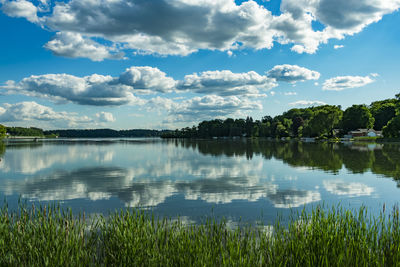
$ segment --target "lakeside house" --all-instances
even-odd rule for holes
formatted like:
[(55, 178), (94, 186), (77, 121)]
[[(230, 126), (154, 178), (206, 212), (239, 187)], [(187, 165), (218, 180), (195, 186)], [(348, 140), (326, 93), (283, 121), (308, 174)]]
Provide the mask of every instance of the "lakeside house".
[(343, 137), (345, 138), (362, 137), (377, 137), (382, 136), (382, 131), (377, 131), (373, 129), (359, 129), (355, 130), (348, 132), (348, 134)]

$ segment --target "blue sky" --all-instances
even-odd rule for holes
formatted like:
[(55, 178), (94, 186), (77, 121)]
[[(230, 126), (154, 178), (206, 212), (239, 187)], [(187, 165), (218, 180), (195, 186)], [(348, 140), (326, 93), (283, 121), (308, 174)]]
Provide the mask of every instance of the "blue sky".
[(345, 108), (351, 105), (389, 98), (400, 92), (398, 69), (400, 58), (400, 27), (399, 0), (291, 0), (273, 1), (187, 0), (104, 0), (100, 1), (76, 0), (57, 2), (42, 0), (31, 1), (21, 0), (14, 1), (0, 0), (0, 123), (9, 126), (35, 126), (47, 129), (70, 128), (105, 128), (124, 129), (139, 128), (170, 129), (197, 124), (200, 120), (231, 117), (236, 118), (249, 116), (258, 119), (266, 115), (277, 115), (291, 108), (325, 104), (340, 105)]

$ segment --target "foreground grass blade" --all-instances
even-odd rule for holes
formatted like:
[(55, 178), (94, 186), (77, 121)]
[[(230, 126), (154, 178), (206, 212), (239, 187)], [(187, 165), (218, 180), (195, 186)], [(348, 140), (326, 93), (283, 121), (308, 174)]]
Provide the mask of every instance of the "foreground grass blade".
[(295, 215), (288, 225), (284, 226), (278, 221), (271, 227), (256, 226), (231, 229), (222, 221), (209, 220), (201, 225), (184, 225), (180, 220), (158, 219), (142, 211), (132, 210), (121, 211), (106, 217), (98, 216), (86, 219), (84, 214), (73, 215), (71, 210), (64, 210), (54, 205), (28, 208), (22, 204), (17, 211), (10, 212), (5, 204), (0, 211), (0, 266), (87, 266), (96, 265), (171, 266), (195, 265), (200, 266), (304, 266), (394, 266), (400, 262), (400, 246), (399, 209), (395, 206), (390, 214), (383, 211), (379, 217), (370, 216), (364, 207), (354, 212), (337, 207), (328, 210), (317, 206), (311, 213), (302, 212)]

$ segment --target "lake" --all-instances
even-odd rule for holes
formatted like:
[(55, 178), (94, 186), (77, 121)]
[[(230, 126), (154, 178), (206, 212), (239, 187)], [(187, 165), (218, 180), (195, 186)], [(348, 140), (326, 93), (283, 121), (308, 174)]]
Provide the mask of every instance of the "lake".
[(389, 207), (397, 204), (400, 197), (399, 185), (400, 175), (400, 144), (305, 143), (293, 141), (271, 141), (259, 139), (188, 140), (136, 139), (62, 139), (33, 142), (8, 140), (2, 152), (0, 164), (0, 198), (6, 198), (10, 208), (16, 208), (19, 198), (30, 203), (47, 203), (55, 201), (66, 207), (71, 207), (73, 211), (94, 214), (106, 214), (117, 209), (132, 207), (149, 210), (158, 216), (179, 217), (186, 222), (199, 223), (210, 217), (223, 218), (234, 225), (240, 222), (272, 224), (278, 216), (285, 220), (292, 212), (301, 211), (304, 207), (309, 210), (319, 204), (329, 207), (340, 204), (344, 208), (356, 209), (363, 205), (374, 214), (379, 214), (384, 203)]

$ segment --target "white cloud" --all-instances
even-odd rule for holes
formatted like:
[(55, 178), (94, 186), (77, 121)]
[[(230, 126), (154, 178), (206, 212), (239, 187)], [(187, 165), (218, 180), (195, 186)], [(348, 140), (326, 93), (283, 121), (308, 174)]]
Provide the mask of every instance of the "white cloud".
[(47, 74), (38, 76), (34, 75), (23, 79), (19, 82), (12, 85), (13, 86), (8, 85), (1, 87), (11, 93), (20, 93), (28, 95), (49, 98), (56, 101), (68, 101), (83, 105), (95, 105), (99, 106), (108, 105), (119, 105), (137, 102), (137, 98), (133, 94), (130, 87), (118, 84), (113, 84), (114, 79), (110, 76), (105, 76), (94, 74), (90, 76), (81, 77), (65, 74)]
[(213, 95), (205, 95), (207, 96), (197, 97), (179, 102), (175, 102), (169, 99), (159, 97), (151, 99), (148, 103), (148, 107), (154, 109), (158, 110), (162, 108), (166, 110), (168, 114), (166, 121), (170, 123), (175, 122), (197, 122), (217, 118), (236, 117), (243, 116), (245, 112), (262, 109), (262, 105), (259, 101), (255, 101), (245, 97), (230, 96), (224, 97)]
[(259, 90), (265, 91), (277, 86), (273, 79), (269, 79), (268, 77), (260, 75), (253, 71), (245, 73), (233, 73), (228, 70), (224, 70), (220, 71), (206, 71), (199, 74), (195, 73), (190, 75), (186, 75), (183, 80), (179, 82), (177, 88), (180, 90), (189, 90), (197, 93), (208, 94), (216, 94), (221, 96), (238, 95), (255, 95), (259, 94)]
[[(92, 38), (99, 38), (114, 43), (119, 50), (134, 49), (135, 53), (167, 55), (187, 55), (202, 49), (228, 51), (244, 48), (259, 49), (271, 49), (275, 42), (292, 45), (291, 50), (298, 53), (316, 53), (320, 44), (326, 43), (331, 39), (342, 39), (349, 35), (353, 35), (361, 31), (370, 24), (378, 21), (385, 15), (396, 11), (400, 5), (400, 0), (314, 0), (281, 0), (281, 15), (275, 16), (262, 5), (250, 0), (237, 4), (232, 0), (157, 0), (149, 1), (129, 0), (106, 0), (102, 1), (84, 0), (73, 0), (66, 2), (56, 2), (52, 8), (41, 1), (38, 7), (25, 0), (12, 1), (2, 0), (2, 11), (10, 16), (23, 17), (48, 29), (59, 32), (61, 36), (67, 33), (80, 34), (84, 40), (77, 46), (74, 38), (70, 39), (72, 46), (87, 52), (75, 51), (68, 49), (67, 39), (50, 41), (47, 46), (57, 54), (73, 57), (86, 56), (94, 60), (102, 60), (91, 52), (98, 49), (108, 59), (111, 54), (109, 48), (95, 43)], [(315, 31), (311, 25), (315, 20), (325, 26), (322, 30)], [(42, 5), (49, 9), (38, 17), (37, 13)], [(92, 44), (95, 48), (87, 50)]]
[(145, 101), (135, 96), (134, 93), (144, 93), (167, 92), (174, 89), (175, 81), (157, 68), (147, 67), (130, 67), (118, 77), (114, 77), (95, 74), (88, 76), (81, 77), (65, 74), (56, 74), (34, 75), (23, 79), (19, 82), (11, 81), (7, 81), (6, 84), (0, 87), (4, 91), (10, 94), (15, 93), (47, 98), (56, 101), (67, 101), (82, 105), (109, 106), (115, 106), (129, 104), (143, 105)]
[(3, 104), (2, 109), (0, 106), (0, 122), (28, 122), (37, 121), (48, 122), (54, 125), (60, 125), (57, 127), (71, 127), (93, 123), (93, 119), (92, 119), (87, 116), (80, 116), (75, 113), (65, 112), (55, 112), (52, 108), (45, 106), (39, 104), (35, 102), (22, 102), (14, 104)]
[(25, 18), (29, 21), (34, 23), (39, 22), (39, 19), (37, 15), (37, 7), (30, 2), (28, 1), (22, 0), (18, 0), (16, 1), (4, 1), (2, 4), (1, 10), (7, 15), (11, 17), (20, 17)]
[(115, 119), (112, 113), (106, 112), (99, 112), (101, 113), (96, 113), (96, 116), (100, 122), (114, 122), (115, 120)]
[(132, 87), (136, 90), (147, 91), (155, 91), (164, 93), (172, 91), (174, 88), (176, 83), (173, 78), (167, 77), (165, 73), (161, 71), (157, 68), (150, 67), (144, 66), (146, 67), (132, 67), (128, 68), (125, 72), (120, 75), (119, 79), (119, 83)]
[(295, 65), (291, 65), (286, 64), (282, 65), (278, 65), (274, 66), (271, 70), (266, 73), (269, 78), (273, 78), (279, 81), (294, 83), (307, 80), (318, 80), (320, 76), (320, 73), (310, 70), (306, 68)]
[(101, 37), (114, 42), (124, 44), (125, 48), (129, 48), (145, 53), (154, 53), (164, 55), (186, 55), (201, 49), (215, 49), (227, 51), (240, 41), (244, 46), (259, 49), (272, 46), (273, 33), (268, 31), (268, 26), (271, 19), (271, 12), (251, 0), (240, 5), (236, 5), (234, 1), (216, 0), (187, 1), (181, 0), (166, 1), (162, 0), (152, 1), (132, 1), (112, 0), (107, 1), (107, 9), (104, 8), (105, 3), (87, 0), (81, 1), (73, 0), (67, 3), (57, 3), (51, 15), (45, 18), (45, 24), (56, 31), (77, 32), (89, 36)]
[(326, 103), (321, 101), (315, 100), (301, 100), (294, 102), (288, 104), (291, 106), (313, 106), (326, 105)]
[(334, 49), (336, 49), (336, 50), (344, 47), (344, 45), (334, 45)]
[(88, 58), (94, 61), (102, 61), (105, 59), (124, 59), (124, 53), (122, 52), (114, 53), (115, 49), (114, 48), (105, 46), (98, 43), (89, 38), (85, 37), (78, 33), (66, 32), (57, 32), (55, 38), (44, 45), (45, 48), (53, 52), (55, 55), (73, 58)]
[(277, 86), (275, 80), (259, 74), (253, 71), (245, 73), (233, 73), (229, 70), (215, 71), (206, 71), (199, 74), (195, 73), (190, 75), (186, 75), (182, 81), (176, 81), (157, 68), (145, 66), (140, 67), (134, 66), (127, 69), (117, 77), (106, 75), (93, 74), (88, 76), (80, 77), (67, 74), (53, 74), (35, 75), (25, 78), (18, 82), (10, 80), (5, 83), (0, 89), (3, 93), (14, 94), (22, 94), (50, 99), (59, 102), (72, 102), (81, 105), (110, 106), (118, 106), (127, 104), (142, 105), (147, 101), (134, 95), (141, 94), (148, 94), (178, 92), (187, 91), (200, 94), (207, 94), (223, 96), (243, 96), (255, 98), (267, 97), (263, 92)]
[[(282, 0), (281, 7), (282, 14), (276, 19), (280, 20), (282, 30), (287, 42), (295, 43), (291, 50), (301, 53), (315, 53), (321, 43), (327, 43), (329, 39), (343, 39), (349, 35), (353, 35), (361, 31), (370, 24), (379, 21), (385, 14), (389, 14), (397, 10), (400, 6), (400, 0), (384, 0), (380, 1), (372, 0), (339, 0), (335, 1), (327, 0), (318, 0), (314, 1), (304, 0)], [(311, 21), (317, 21), (324, 25), (323, 29), (319, 31), (312, 30)]]
[(370, 76), (375, 77), (379, 77), (379, 74), (377, 73), (370, 73)]
[(326, 80), (323, 84), (323, 90), (327, 90), (340, 91), (345, 89), (361, 87), (371, 83), (375, 81), (368, 76), (362, 77), (364, 76), (339, 76)]

